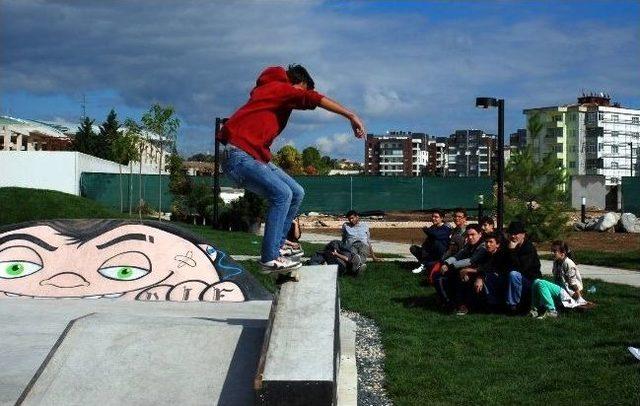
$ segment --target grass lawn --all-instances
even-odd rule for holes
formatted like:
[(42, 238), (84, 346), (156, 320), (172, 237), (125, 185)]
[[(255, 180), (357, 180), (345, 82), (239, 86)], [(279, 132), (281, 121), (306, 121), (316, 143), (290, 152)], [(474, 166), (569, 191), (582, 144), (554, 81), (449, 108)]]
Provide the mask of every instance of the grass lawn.
[[(640, 364), (628, 353), (626, 346), (640, 346), (640, 289), (598, 282), (598, 291), (591, 298), (599, 306), (589, 313), (566, 313), (556, 320), (538, 320), (498, 315), (472, 314), (462, 318), (438, 312), (433, 289), (419, 286), (418, 279), (408, 271), (409, 263), (369, 263), (366, 273), (358, 278), (343, 278), (339, 281), (342, 308), (358, 312), (376, 321), (379, 325), (386, 354), (385, 366), (388, 392), (396, 405), (453, 404), (556, 404), (560, 403), (585, 404), (638, 404), (640, 400)], [(245, 234), (212, 232), (204, 234), (222, 247), (232, 246), (231, 253), (245, 246), (257, 250), (258, 245), (250, 243), (256, 237)], [(242, 261), (243, 265), (272, 291), (273, 285), (271, 278), (260, 274), (254, 261)]]
[(8, 187), (0, 189), (0, 202), (2, 202), (0, 213), (0, 225), (35, 220), (67, 218), (126, 218), (129, 214), (122, 214), (101, 205), (89, 199), (61, 192), (49, 190)]

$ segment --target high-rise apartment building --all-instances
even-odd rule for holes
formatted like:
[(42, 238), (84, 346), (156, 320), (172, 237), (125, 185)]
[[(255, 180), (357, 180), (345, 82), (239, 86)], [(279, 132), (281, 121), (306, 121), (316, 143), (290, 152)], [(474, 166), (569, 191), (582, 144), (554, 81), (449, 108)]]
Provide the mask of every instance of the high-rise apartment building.
[(510, 142), (509, 144), (511, 151), (520, 151), (526, 148), (527, 137), (527, 133), (526, 129), (517, 129), (515, 133), (510, 134)]
[(633, 152), (634, 174), (637, 174), (640, 145), (640, 110), (623, 107), (616, 103), (611, 103), (609, 95), (601, 94), (583, 94), (574, 104), (526, 109), (522, 112), (526, 115), (527, 127), (535, 115), (542, 125), (539, 134), (527, 133), (527, 143), (532, 145), (534, 154), (540, 159), (550, 153), (555, 154), (569, 175), (604, 175), (606, 186), (619, 185), (622, 176), (631, 176), (632, 150)]
[(468, 130), (458, 130), (448, 138), (448, 176), (492, 176), (495, 170), (496, 154), (496, 140), (494, 135), (484, 133), (484, 131), (475, 129)]
[(427, 134), (398, 131), (393, 131), (383, 135), (368, 134), (365, 143), (365, 174), (369, 175), (392, 176), (418, 176), (423, 174), (427, 166), (428, 159), (428, 152), (427, 147), (429, 138)]

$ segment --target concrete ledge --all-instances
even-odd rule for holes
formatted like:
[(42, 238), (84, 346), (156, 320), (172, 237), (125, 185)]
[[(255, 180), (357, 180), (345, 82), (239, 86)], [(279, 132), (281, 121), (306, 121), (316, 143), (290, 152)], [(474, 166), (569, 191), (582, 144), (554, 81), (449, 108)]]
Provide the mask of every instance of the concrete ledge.
[(337, 406), (357, 406), (357, 387), (358, 381), (355, 349), (356, 335), (356, 323), (346, 317), (340, 316), (340, 347), (341, 347), (337, 387)]
[(337, 273), (337, 266), (307, 266), (300, 269), (300, 282), (287, 282), (281, 286), (272, 310), (270, 334), (267, 334), (263, 352), (264, 365), (259, 370), (256, 379), (256, 398), (258, 403), (264, 405), (331, 405), (335, 402), (338, 357), (339, 351), (339, 315)]

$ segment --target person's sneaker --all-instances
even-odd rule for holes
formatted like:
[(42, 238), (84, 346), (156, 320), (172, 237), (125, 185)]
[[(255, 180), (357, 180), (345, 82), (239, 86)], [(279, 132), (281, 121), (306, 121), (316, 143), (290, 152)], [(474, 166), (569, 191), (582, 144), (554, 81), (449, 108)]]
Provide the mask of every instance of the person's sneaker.
[(539, 312), (538, 314), (537, 310), (533, 309), (529, 311), (528, 316), (529, 317), (533, 318), (537, 318), (539, 316)]
[(537, 317), (535, 318), (537, 319), (554, 318), (558, 318), (558, 312), (555, 310), (549, 310), (545, 312)]
[(633, 356), (637, 359), (640, 360), (640, 349), (638, 348), (632, 347), (628, 347), (628, 349)]
[(420, 266), (416, 268), (411, 271), (414, 274), (419, 274), (423, 272), (425, 268), (425, 266), (421, 264)]
[(283, 247), (279, 250), (280, 256), (285, 257), (292, 259), (296, 258), (300, 258), (304, 256), (304, 252), (300, 249), (294, 249), (290, 247)]
[(293, 261), (291, 259), (283, 257), (278, 257), (277, 259), (263, 263), (264, 262), (259, 262), (262, 268), (262, 273), (266, 274), (273, 273), (285, 273), (290, 272), (301, 267), (302, 266), (301, 262)]
[(457, 309), (455, 314), (458, 316), (463, 316), (468, 314), (468, 308), (464, 305), (460, 305)]

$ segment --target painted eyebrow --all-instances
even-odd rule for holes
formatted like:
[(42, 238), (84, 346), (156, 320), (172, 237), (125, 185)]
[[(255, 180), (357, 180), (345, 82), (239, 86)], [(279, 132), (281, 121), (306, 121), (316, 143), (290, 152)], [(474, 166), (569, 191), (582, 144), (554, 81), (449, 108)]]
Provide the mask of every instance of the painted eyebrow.
[(44, 241), (32, 235), (28, 234), (10, 234), (12, 235), (5, 236), (0, 238), (0, 245), (6, 242), (14, 240), (25, 240), (33, 243), (49, 251), (54, 251), (58, 248), (50, 245)]
[(131, 233), (129, 234), (123, 235), (113, 239), (113, 240), (104, 243), (96, 246), (96, 248), (101, 249), (105, 248), (118, 243), (129, 240), (137, 240), (146, 241), (147, 239), (145, 234), (137, 233)]

